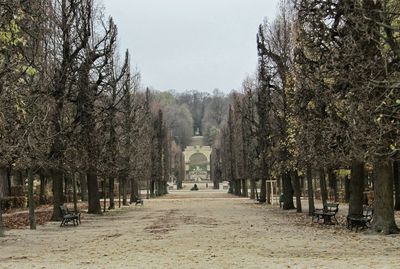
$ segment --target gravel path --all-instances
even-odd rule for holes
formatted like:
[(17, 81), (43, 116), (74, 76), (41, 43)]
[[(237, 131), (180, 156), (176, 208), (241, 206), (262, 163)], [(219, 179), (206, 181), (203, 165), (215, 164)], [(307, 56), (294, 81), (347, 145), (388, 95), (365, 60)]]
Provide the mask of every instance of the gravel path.
[(378, 236), (347, 231), (342, 225), (328, 226), (313, 224), (306, 215), (293, 212), (283, 212), (275, 206), (258, 205), (246, 198), (236, 198), (220, 191), (210, 191), (188, 192), (174, 192), (163, 198), (145, 201), (144, 206), (132, 206), (109, 212), (102, 216), (92, 216), (85, 214), (80, 227), (59, 227), (59, 223), (48, 223), (35, 231), (25, 230), (9, 230), (6, 237), (0, 239), (0, 268), (168, 268), (354, 268), (400, 268), (400, 236)]

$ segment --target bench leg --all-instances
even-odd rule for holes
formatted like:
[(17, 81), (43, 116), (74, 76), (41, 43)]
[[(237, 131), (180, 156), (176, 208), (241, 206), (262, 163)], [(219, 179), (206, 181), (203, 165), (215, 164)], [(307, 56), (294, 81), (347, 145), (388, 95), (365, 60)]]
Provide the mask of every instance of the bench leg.
[(324, 218), (324, 224), (328, 225), (332, 225), (333, 224), (331, 220), (331, 216), (327, 215), (324, 215), (323, 220)]
[(320, 223), (320, 219), (322, 219), (322, 218), (319, 214), (317, 215), (313, 215), (312, 217), (312, 221), (313, 223), (315, 218), (316, 219), (316, 223)]

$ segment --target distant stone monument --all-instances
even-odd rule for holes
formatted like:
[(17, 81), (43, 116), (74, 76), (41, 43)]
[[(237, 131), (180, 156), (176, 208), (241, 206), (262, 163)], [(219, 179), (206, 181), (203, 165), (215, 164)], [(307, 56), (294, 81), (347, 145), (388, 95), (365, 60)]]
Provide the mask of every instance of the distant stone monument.
[[(210, 182), (210, 156), (212, 150), (210, 146), (205, 146), (203, 136), (196, 136), (192, 137), (192, 141), (190, 145), (186, 147), (185, 151), (183, 152), (185, 160), (185, 182)], [(197, 129), (195, 133), (198, 134), (201, 132)]]

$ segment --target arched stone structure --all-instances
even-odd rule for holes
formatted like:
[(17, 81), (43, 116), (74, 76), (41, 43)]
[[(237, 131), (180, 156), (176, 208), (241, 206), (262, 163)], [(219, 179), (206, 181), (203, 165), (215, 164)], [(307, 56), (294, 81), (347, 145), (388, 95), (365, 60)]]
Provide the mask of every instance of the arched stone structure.
[(198, 152), (197, 152), (193, 154), (189, 157), (190, 164), (207, 164), (209, 162), (207, 158), (207, 156), (202, 153)]
[(192, 182), (206, 182), (210, 181), (210, 158), (212, 150), (210, 146), (205, 146), (199, 141), (202, 141), (202, 137), (195, 137), (191, 140), (193, 141), (191, 146), (186, 147), (185, 151), (183, 152), (185, 161), (185, 181)]

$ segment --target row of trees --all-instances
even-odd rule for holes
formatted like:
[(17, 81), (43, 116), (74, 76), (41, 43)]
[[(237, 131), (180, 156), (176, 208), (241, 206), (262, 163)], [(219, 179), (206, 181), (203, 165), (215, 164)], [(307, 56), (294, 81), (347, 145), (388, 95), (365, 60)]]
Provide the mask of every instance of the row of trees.
[[(318, 175), (323, 203), (328, 199), (327, 188), (332, 189), (337, 200), (337, 170), (342, 169), (351, 169), (349, 214), (362, 214), (365, 166), (373, 169), (374, 209), (373, 230), (386, 234), (399, 232), (394, 217), (394, 206), (400, 210), (399, 168), (400, 80), (399, 72), (400, 50), (400, 5), (399, 1), (381, 0), (343, 1), (306, 0), (290, 1), (281, 0), (280, 15), (271, 23), (266, 22), (260, 25), (257, 36), (258, 66), (256, 77), (244, 80), (242, 93), (237, 93), (229, 109), (229, 116), (219, 140), (218, 148), (222, 153), (217, 161), (221, 165), (222, 177), (230, 180), (230, 192), (239, 195), (247, 195), (246, 179), (250, 180), (253, 191), (256, 179), (260, 179), (261, 190), (259, 201), (270, 202), (269, 191), (266, 183), (267, 179), (280, 179), (285, 197), (284, 209), (294, 209), (293, 194), (297, 199), (297, 210), (301, 212), (300, 193), (300, 177), (308, 181), (309, 210), (314, 210), (312, 175)], [(250, 195), (254, 199), (254, 190)]]
[[(148, 90), (144, 92), (140, 90), (140, 74), (131, 68), (129, 51), (121, 59), (117, 47), (117, 28), (112, 19), (103, 17), (101, 4), (97, 1), (76, 0), (32, 1), (0, 0), (0, 144), (1, 196), (10, 195), (11, 175), (16, 172), (28, 178), (28, 182), (31, 228), (35, 228), (33, 190), (34, 175), (40, 175), (42, 186), (48, 181), (52, 183), (53, 220), (60, 219), (59, 206), (64, 203), (64, 195), (68, 182), (75, 188), (78, 177), (83, 200), (88, 200), (88, 213), (101, 214), (99, 187), (99, 180), (107, 183), (111, 209), (115, 207), (114, 196), (114, 182), (118, 180), (124, 204), (128, 203), (127, 193), (130, 185), (131, 202), (138, 198), (141, 186), (145, 185), (149, 190), (149, 195), (162, 195), (166, 193), (171, 166), (172, 136), (169, 127), (165, 124), (162, 107)], [(0, 234), (3, 231), (0, 210)], [(181, 148), (175, 146), (175, 156)], [(181, 158), (173, 158), (179, 163)]]

